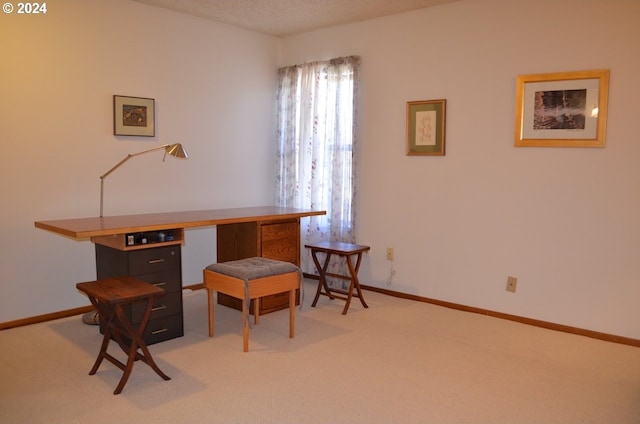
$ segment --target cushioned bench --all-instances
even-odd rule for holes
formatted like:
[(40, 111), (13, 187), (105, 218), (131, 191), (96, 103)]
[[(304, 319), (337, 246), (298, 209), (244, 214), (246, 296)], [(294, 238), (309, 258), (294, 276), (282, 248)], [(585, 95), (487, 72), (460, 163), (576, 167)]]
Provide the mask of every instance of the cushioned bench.
[(249, 320), (249, 309), (250, 301), (254, 299), (254, 309), (255, 323), (259, 324), (259, 303), (261, 297), (289, 291), (289, 307), (290, 337), (294, 338), (296, 290), (300, 287), (300, 269), (292, 263), (259, 257), (254, 257), (233, 261), (212, 264), (206, 267), (203, 272), (204, 285), (208, 293), (209, 337), (214, 337), (214, 302), (213, 293), (217, 291), (242, 300), (243, 339), (243, 351), (248, 352)]

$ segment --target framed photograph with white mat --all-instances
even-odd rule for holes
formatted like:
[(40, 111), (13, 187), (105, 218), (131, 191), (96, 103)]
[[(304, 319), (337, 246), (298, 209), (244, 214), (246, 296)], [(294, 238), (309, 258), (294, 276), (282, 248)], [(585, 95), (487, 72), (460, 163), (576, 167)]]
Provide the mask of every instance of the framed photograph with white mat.
[(521, 75), (517, 77), (516, 98), (515, 147), (605, 147), (609, 80), (609, 70), (595, 70), (529, 75)]

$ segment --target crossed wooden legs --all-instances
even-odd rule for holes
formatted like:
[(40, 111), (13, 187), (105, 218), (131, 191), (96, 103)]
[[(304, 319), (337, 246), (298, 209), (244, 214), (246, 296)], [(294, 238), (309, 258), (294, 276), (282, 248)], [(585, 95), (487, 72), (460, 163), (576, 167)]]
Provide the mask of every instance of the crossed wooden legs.
[[(353, 297), (359, 298), (361, 303), (364, 308), (368, 308), (363, 296), (358, 277), (358, 273), (360, 266), (363, 252), (370, 250), (369, 246), (338, 242), (321, 242), (316, 244), (309, 244), (304, 247), (310, 248), (313, 260), (319, 273), (319, 282), (315, 297), (312, 304), (312, 308), (316, 306), (320, 295), (325, 295), (332, 299), (338, 298), (346, 301), (342, 314), (346, 315)], [(327, 272), (330, 260), (333, 254), (346, 259), (349, 275), (344, 275)], [(328, 276), (350, 281), (349, 289), (347, 291), (335, 288), (330, 288), (325, 280)], [(318, 253), (325, 253), (325, 258), (322, 265), (318, 258)], [(351, 257), (356, 256), (355, 266)]]
[[(100, 319), (104, 326), (104, 334), (99, 354), (89, 374), (95, 375), (104, 358), (122, 370), (123, 374), (113, 394), (121, 393), (131, 373), (135, 361), (139, 360), (147, 364), (161, 377), (165, 380), (171, 379), (161, 371), (153, 359), (142, 337), (152, 310), (154, 298), (164, 295), (164, 290), (132, 277), (118, 277), (89, 282), (79, 283), (76, 286), (79, 290), (86, 294), (100, 315)], [(123, 305), (146, 301), (146, 308), (140, 323), (134, 327), (124, 310)], [(124, 364), (107, 352), (109, 344), (112, 337), (127, 355), (127, 363)], [(138, 352), (139, 348), (143, 353)]]
[[(143, 333), (150, 315), (154, 300), (150, 297), (147, 301), (147, 306), (142, 320), (137, 329), (133, 327), (124, 313), (122, 308), (122, 304), (117, 304), (111, 307), (96, 301), (92, 298), (90, 298), (93, 304), (99, 312), (101, 318), (105, 324), (104, 336), (99, 354), (89, 374), (90, 375), (95, 375), (104, 358), (122, 370), (123, 374), (113, 394), (121, 393), (131, 373), (135, 361), (140, 360), (148, 365), (161, 377), (165, 380), (171, 380), (168, 376), (161, 371), (153, 359), (145, 343), (142, 338)], [(107, 352), (108, 345), (112, 336), (119, 346), (128, 356), (126, 365)], [(138, 352), (139, 348), (143, 353)]]

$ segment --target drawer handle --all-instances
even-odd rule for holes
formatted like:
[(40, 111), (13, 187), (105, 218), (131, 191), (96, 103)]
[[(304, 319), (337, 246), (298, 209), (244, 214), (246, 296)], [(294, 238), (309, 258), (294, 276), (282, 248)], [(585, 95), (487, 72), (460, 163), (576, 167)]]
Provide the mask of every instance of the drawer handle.
[(153, 260), (149, 260), (148, 263), (151, 264), (161, 263), (167, 261), (164, 259), (155, 259)]
[(160, 286), (163, 286), (167, 284), (164, 282), (154, 282), (156, 283), (153, 283), (151, 284), (157, 287)]
[(166, 309), (168, 307), (165, 305), (160, 305), (156, 307), (153, 307), (151, 311), (154, 312), (160, 310)]
[(154, 335), (166, 332), (169, 330), (167, 328), (163, 328), (163, 329), (156, 330), (151, 332), (151, 335)]

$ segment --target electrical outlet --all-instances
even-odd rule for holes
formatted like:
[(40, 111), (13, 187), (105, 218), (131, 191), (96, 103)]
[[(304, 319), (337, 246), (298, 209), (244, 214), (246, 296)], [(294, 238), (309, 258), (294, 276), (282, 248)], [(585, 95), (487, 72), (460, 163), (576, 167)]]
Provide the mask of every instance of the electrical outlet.
[(517, 284), (517, 279), (516, 277), (508, 276), (507, 281), (506, 290), (510, 292), (514, 293), (516, 292)]
[(394, 259), (394, 249), (392, 248), (387, 248), (386, 253), (386, 259), (389, 261), (393, 261)]

